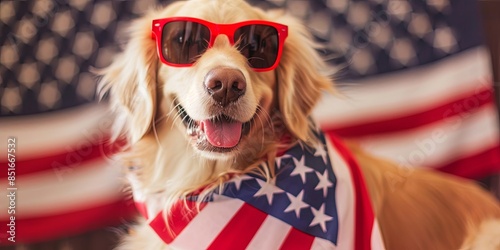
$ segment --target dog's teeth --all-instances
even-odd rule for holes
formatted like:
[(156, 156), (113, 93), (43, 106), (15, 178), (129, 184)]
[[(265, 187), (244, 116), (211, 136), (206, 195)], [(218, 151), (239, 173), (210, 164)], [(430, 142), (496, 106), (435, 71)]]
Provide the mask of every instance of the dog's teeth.
[(197, 129), (193, 126), (191, 126), (187, 128), (187, 131), (188, 135), (193, 136), (197, 135)]

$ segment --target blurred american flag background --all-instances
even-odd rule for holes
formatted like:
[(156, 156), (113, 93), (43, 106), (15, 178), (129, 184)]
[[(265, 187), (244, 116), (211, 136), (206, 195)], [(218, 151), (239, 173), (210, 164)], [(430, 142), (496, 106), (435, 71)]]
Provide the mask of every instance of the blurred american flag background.
[[(325, 96), (313, 115), (326, 131), (358, 142), (369, 151), (394, 160), (403, 167), (409, 165), (432, 168), (475, 179), (480, 179), (500, 173), (500, 137), (490, 56), (483, 37), (477, 1), (468, 0), (438, 0), (416, 1), (378, 0), (361, 1), (337, 0), (275, 0), (263, 1), (253, 0), (253, 4), (265, 7), (282, 7), (303, 20), (318, 40), (326, 44), (326, 49), (322, 52), (331, 63), (340, 69), (335, 81), (342, 96)], [(75, 249), (108, 249), (114, 242), (82, 240), (78, 243), (56, 240), (103, 228), (113, 228), (131, 218), (135, 212), (131, 202), (124, 198), (121, 174), (113, 155), (119, 147), (109, 143), (109, 130), (113, 117), (107, 113), (106, 105), (96, 103), (96, 79), (89, 71), (90, 67), (106, 67), (127, 39), (123, 32), (130, 20), (157, 4), (165, 4), (171, 1), (49, 0), (19, 1), (1, 0), (0, 5), (0, 152), (7, 151), (7, 137), (17, 137), (17, 184), (16, 239), (19, 246), (39, 246), (50, 240), (53, 248), (62, 248), (66, 244)], [(5, 226), (8, 222), (6, 195), (7, 189), (6, 154), (0, 153), (0, 200), (0, 245), (8, 244)]]

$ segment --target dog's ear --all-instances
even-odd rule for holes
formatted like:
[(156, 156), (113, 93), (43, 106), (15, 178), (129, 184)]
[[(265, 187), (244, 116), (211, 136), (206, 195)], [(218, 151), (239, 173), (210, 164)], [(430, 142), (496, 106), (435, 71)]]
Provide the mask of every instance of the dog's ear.
[(157, 76), (159, 60), (156, 54), (156, 46), (151, 34), (152, 17), (153, 12), (131, 23), (129, 30), (129, 40), (124, 51), (115, 58), (110, 66), (101, 70), (97, 70), (97, 74), (102, 76), (99, 88), (100, 94), (109, 93), (112, 107), (118, 116), (115, 126), (120, 127), (114, 130), (125, 134), (131, 142), (135, 142), (141, 138), (148, 132), (152, 125), (156, 113), (157, 91), (158, 85)]
[(285, 15), (278, 18), (278, 22), (288, 25), (289, 32), (284, 47), (280, 63), (277, 69), (277, 76), (279, 108), (287, 128), (296, 138), (306, 142), (311, 138), (311, 122), (309, 117), (313, 108), (319, 100), (324, 90), (333, 91), (333, 84), (328, 76), (332, 73), (316, 50), (317, 46), (312, 39), (311, 35), (301, 23), (294, 18)]

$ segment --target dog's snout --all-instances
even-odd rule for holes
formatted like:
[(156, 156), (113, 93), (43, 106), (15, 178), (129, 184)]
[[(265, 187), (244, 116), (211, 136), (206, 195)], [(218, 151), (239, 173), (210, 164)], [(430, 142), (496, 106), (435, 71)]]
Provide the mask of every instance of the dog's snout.
[(243, 73), (239, 70), (231, 68), (224, 67), (221, 67), (210, 70), (208, 73), (204, 83), (207, 91), (217, 103), (224, 107), (233, 102), (237, 100), (241, 96), (245, 94), (246, 88), (246, 81)]

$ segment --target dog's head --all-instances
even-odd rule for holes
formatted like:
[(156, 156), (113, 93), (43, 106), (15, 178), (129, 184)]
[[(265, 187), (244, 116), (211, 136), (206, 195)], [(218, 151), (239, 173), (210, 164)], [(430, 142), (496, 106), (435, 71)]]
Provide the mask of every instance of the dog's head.
[[(230, 159), (247, 154), (240, 154), (248, 149), (278, 140), (285, 133), (299, 140), (308, 141), (310, 132), (308, 117), (314, 105), (320, 97), (322, 90), (331, 88), (331, 83), (323, 71), (326, 67), (316, 52), (313, 43), (304, 27), (294, 19), (280, 12), (265, 12), (239, 0), (192, 0), (174, 3), (164, 9), (151, 12), (131, 25), (130, 40), (124, 51), (103, 73), (102, 85), (104, 90), (109, 90), (113, 105), (124, 118), (122, 125), (132, 145), (159, 128), (177, 133), (181, 132), (192, 147), (203, 157), (211, 159)], [(277, 123), (283, 124), (283, 131), (278, 131)], [(260, 157), (259, 152), (249, 157)]]

